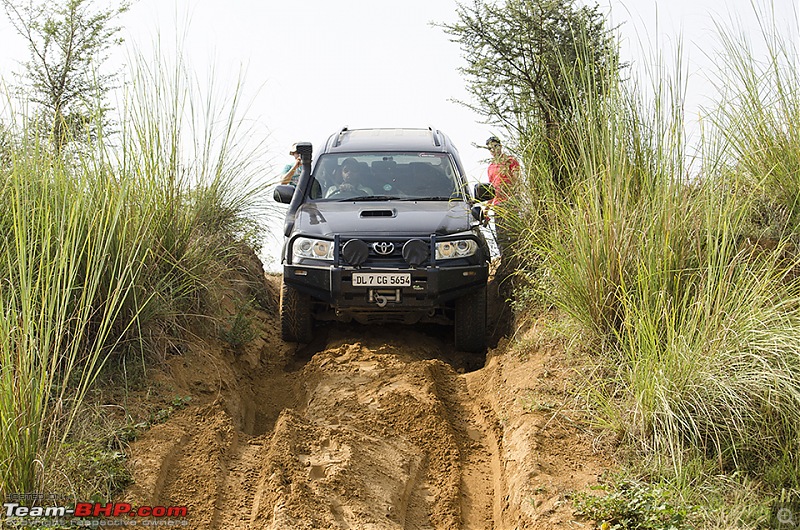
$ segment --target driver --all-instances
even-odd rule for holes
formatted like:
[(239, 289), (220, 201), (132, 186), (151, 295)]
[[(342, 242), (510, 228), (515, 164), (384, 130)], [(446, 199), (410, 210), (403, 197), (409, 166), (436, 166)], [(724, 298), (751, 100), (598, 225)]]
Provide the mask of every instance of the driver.
[(368, 187), (362, 185), (359, 181), (359, 174), (360, 168), (357, 161), (353, 158), (346, 158), (343, 162), (339, 171), (341, 182), (337, 185), (331, 186), (325, 193), (326, 198), (338, 193), (350, 195), (373, 195), (373, 190)]

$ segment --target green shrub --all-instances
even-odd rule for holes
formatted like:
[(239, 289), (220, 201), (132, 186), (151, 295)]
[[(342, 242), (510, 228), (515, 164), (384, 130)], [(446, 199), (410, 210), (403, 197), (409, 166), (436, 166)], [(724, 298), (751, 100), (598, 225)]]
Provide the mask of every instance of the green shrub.
[(611, 484), (600, 485), (596, 489), (607, 492), (602, 496), (586, 493), (580, 493), (573, 496), (573, 502), (576, 508), (576, 513), (594, 520), (602, 530), (680, 530), (686, 528), (693, 528), (689, 522), (691, 509), (674, 500), (667, 489), (630, 479), (623, 479)]

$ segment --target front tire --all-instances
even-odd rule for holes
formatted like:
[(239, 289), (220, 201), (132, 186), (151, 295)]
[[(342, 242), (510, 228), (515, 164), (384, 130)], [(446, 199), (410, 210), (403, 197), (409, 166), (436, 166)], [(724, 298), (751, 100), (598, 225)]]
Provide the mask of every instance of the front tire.
[(482, 353), (486, 350), (487, 312), (487, 287), (484, 285), (475, 291), (456, 300), (455, 305), (455, 346), (457, 350), (473, 353)]
[(313, 335), (313, 330), (312, 307), (310, 295), (301, 292), (284, 282), (282, 284), (280, 299), (280, 312), (281, 330), (282, 340), (290, 342), (307, 343), (311, 342)]

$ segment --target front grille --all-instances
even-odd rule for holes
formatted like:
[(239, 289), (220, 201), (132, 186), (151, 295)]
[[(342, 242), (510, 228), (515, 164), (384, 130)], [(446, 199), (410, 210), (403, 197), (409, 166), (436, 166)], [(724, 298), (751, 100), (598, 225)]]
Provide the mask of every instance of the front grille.
[[(409, 264), (405, 260), (402, 253), (404, 244), (411, 238), (357, 238), (366, 243), (369, 249), (369, 253), (365, 262), (361, 264), (361, 268), (408, 268)], [(377, 253), (374, 247), (374, 243), (392, 243), (394, 247), (390, 254), (384, 255)], [(356, 238), (340, 239), (339, 252), (339, 260), (342, 265), (349, 265), (342, 255), (341, 249), (348, 240)], [(421, 240), (430, 246), (430, 238), (412, 238)], [(421, 265), (425, 266), (430, 264), (430, 256), (428, 262)]]

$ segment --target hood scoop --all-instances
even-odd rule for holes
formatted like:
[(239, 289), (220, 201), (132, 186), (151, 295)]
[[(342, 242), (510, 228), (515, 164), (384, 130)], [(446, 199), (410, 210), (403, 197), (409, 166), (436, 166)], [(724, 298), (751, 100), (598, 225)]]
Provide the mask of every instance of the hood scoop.
[(372, 210), (363, 210), (359, 213), (361, 218), (389, 218), (396, 217), (397, 213), (395, 209), (376, 209)]

